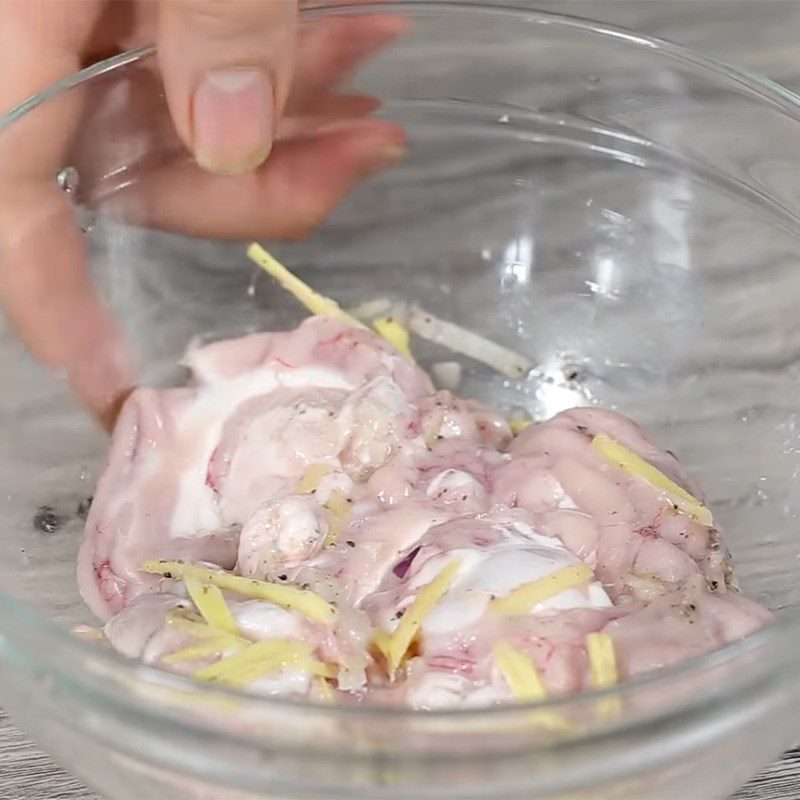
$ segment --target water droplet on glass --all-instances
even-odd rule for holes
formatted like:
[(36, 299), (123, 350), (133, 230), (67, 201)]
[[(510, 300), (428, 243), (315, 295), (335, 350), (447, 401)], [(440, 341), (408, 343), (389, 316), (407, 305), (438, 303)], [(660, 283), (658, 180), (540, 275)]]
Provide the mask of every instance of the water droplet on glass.
[(60, 189), (66, 193), (71, 195), (75, 193), (79, 186), (79, 174), (76, 168), (71, 166), (67, 166), (60, 171), (57, 176), (57, 184)]
[(501, 124), (505, 124), (509, 123), (509, 116), (508, 114), (504, 114), (497, 119), (497, 122)]
[(593, 74), (585, 75), (585, 80), (587, 84), (591, 87), (595, 87), (600, 84), (601, 78), (597, 75)]

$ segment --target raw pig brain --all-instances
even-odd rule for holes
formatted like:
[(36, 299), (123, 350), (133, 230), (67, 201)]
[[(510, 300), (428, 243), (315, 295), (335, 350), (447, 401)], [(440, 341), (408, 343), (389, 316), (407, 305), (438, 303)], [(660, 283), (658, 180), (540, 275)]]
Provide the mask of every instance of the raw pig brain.
[[(206, 680), (263, 693), (349, 702), (368, 698), (425, 708), (489, 704), (577, 691), (604, 680), (592, 656), (605, 656), (607, 683), (703, 653), (754, 631), (770, 619), (769, 612), (735, 592), (726, 553), (697, 487), (686, 478), (675, 458), (657, 448), (632, 421), (612, 412), (576, 408), (513, 435), (501, 414), (434, 388), (425, 374), (380, 337), (334, 320), (314, 316), (291, 332), (255, 334), (198, 348), (187, 357), (193, 380), (184, 388), (137, 390), (124, 406), (86, 526), (78, 567), (80, 589), (114, 647), (129, 656)], [(514, 663), (529, 677), (514, 681)]]

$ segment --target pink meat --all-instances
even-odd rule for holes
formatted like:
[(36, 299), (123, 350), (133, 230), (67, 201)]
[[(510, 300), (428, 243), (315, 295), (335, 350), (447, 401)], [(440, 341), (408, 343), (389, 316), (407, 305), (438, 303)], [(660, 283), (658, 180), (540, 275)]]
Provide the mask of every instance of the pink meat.
[[(436, 392), (425, 374), (376, 335), (329, 319), (311, 318), (294, 331), (258, 334), (199, 347), (186, 357), (193, 376), (187, 388), (135, 391), (122, 411), (86, 527), (78, 565), (79, 586), (90, 607), (104, 620), (110, 641), (123, 652), (160, 664), (164, 655), (192, 643), (164, 622), (177, 604), (192, 609), (180, 582), (140, 572), (145, 559), (177, 559), (214, 564), (242, 575), (309, 588), (337, 605), (336, 625), (327, 628), (271, 604), (226, 594), (240, 630), (248, 638), (293, 637), (314, 643), (316, 656), (340, 667), (337, 689), (343, 699), (372, 698), (424, 708), (508, 702), (512, 693), (492, 651), (501, 638), (530, 657), (553, 695), (585, 689), (591, 684), (585, 636), (603, 630), (613, 638), (622, 678), (657, 668), (739, 639), (770, 621), (770, 613), (733, 591), (730, 563), (718, 530), (682, 514), (659, 489), (609, 463), (590, 443), (599, 432), (612, 436), (701, 500), (703, 496), (672, 455), (659, 449), (635, 423), (614, 412), (577, 408), (532, 426), (514, 439), (502, 415), (445, 391)], [(422, 621), (398, 680), (391, 682), (372, 641), (375, 627), (391, 636), (426, 585), (456, 560), (459, 566), (450, 585)], [(526, 613), (500, 613), (490, 604), (522, 585), (582, 563), (592, 569), (593, 579), (547, 598)], [(308, 674), (286, 675), (260, 681), (258, 691), (307, 697), (316, 691)], [(325, 465), (317, 484), (300, 492), (299, 483), (311, 465)], [(193, 664), (173, 666), (191, 672)]]
[[(100, 618), (107, 619), (155, 583), (138, 569), (143, 561), (153, 558), (209, 561), (229, 569), (235, 565), (240, 528), (262, 503), (293, 487), (311, 462), (337, 462), (340, 454), (349, 458), (355, 442), (370, 437), (375, 421), (351, 400), (354, 393), (369, 397), (369, 382), (391, 379), (395, 396), (403, 397), (408, 415), (414, 416), (414, 402), (432, 391), (428, 377), (376, 336), (327, 319), (312, 318), (291, 333), (257, 334), (200, 348), (186, 358), (194, 379), (189, 388), (161, 390), (139, 389), (127, 400), (114, 432), (108, 463), (98, 485), (78, 559), (78, 583), (85, 600)], [(383, 450), (390, 451), (394, 438)]]
[(684, 586), (654, 600), (649, 604), (608, 624), (605, 630), (613, 639), (622, 671), (627, 675), (651, 671), (710, 651), (726, 643), (746, 636), (769, 622), (772, 615), (759, 605), (735, 593), (720, 595), (708, 592), (703, 580), (690, 580)]

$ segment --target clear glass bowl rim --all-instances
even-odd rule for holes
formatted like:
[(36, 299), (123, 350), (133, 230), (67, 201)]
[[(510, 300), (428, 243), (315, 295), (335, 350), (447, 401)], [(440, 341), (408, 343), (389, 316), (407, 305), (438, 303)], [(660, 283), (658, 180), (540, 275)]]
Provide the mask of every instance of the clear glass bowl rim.
[[(683, 678), (696, 676), (774, 643), (796, 640), (800, 645), (800, 609), (785, 611), (770, 626), (707, 654), (626, 681), (618, 686), (548, 699), (540, 703), (473, 708), (424, 711), (378, 705), (332, 706), (278, 697), (264, 697), (233, 690), (209, 689), (193, 680), (133, 661), (73, 635), (27, 604), (16, 600), (0, 588), (0, 640), (7, 639), (2, 649), (26, 651), (32, 644), (39, 653), (48, 652), (37, 666), (66, 679), (67, 684), (111, 708), (138, 718), (149, 717), (163, 726), (167, 719), (157, 706), (146, 707), (136, 692), (120, 698), (117, 683), (145, 681), (149, 685), (216, 697), (227, 694), (268, 709), (309, 709), (333, 719), (338, 716), (378, 717), (383, 721), (423, 716), (432, 720), (492, 717), (496, 721), (519, 714), (531, 706), (559, 710), (611, 696), (623, 699), (643, 689), (667, 688)], [(508, 5), (491, 5), (453, 0), (389, 0), (385, 2), (303, 7), (300, 12), (302, 19), (393, 11), (417, 15), (466, 12), (497, 18), (514, 18), (523, 23), (571, 28), (621, 41), (634, 48), (650, 48), (662, 56), (726, 82), (771, 106), (800, 124), (800, 95), (763, 76), (659, 38), (587, 18)], [(21, 103), (0, 117), (0, 132), (41, 105), (74, 88), (154, 55), (155, 46), (146, 45), (98, 62), (51, 85)], [(627, 733), (637, 726), (676, 717), (692, 704), (681, 701), (668, 710), (630, 724), (621, 721), (613, 730)], [(95, 664), (90, 681), (66, 672), (70, 663)], [(194, 731), (207, 727), (196, 721), (181, 724), (171, 717), (169, 724)], [(22, 624), (25, 635), (17, 637), (12, 632)], [(113, 681), (104, 676), (114, 673)]]

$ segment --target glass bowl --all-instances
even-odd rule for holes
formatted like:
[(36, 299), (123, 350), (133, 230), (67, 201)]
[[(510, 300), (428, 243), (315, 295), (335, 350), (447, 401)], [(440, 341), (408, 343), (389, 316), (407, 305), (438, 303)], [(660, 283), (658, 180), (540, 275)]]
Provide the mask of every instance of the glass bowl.
[[(795, 708), (800, 695), (800, 543), (796, 521), (800, 506), (800, 314), (800, 99), (776, 85), (661, 41), (586, 20), (505, 8), (429, 2), (305, 10), (303, 26), (390, 12), (405, 17), (405, 34), (352, 79), (352, 88), (381, 98), (379, 116), (403, 123), (411, 143), (405, 162), (362, 185), (304, 241), (265, 244), (310, 283), (347, 304), (382, 296), (418, 301), (431, 311), (523, 353), (537, 365), (528, 378), (510, 381), (466, 360), (461, 391), (505, 408), (522, 406), (541, 418), (573, 405), (600, 404), (639, 419), (703, 481), (715, 513), (723, 522), (744, 591), (777, 611), (775, 625), (722, 650), (599, 694), (553, 700), (550, 706), (578, 723), (568, 733), (543, 730), (528, 707), (423, 713), (370, 707), (338, 708), (215, 691), (121, 658), (68, 633), (72, 624), (91, 621), (75, 588), (74, 563), (88, 497), (104, 461), (107, 440), (72, 396), (63, 376), (39, 367), (4, 323), (0, 345), (1, 403), (0, 704), (59, 760), (107, 797), (430, 798), (723, 798), (800, 734)], [(142, 189), (154, 171), (189, 159), (172, 130), (151, 49), (141, 49), (99, 63), (34, 97), (0, 121), (4, 285), (28, 273), (9, 253), (29, 253), (47, 266), (36, 300), (45, 314), (71, 290), (61, 271), (64, 242), (83, 246), (97, 286), (136, 351), (142, 382), (161, 385), (183, 380), (179, 359), (189, 339), (294, 325), (303, 311), (246, 261), (243, 241), (184, 236), (158, 218), (158, 197)], [(101, 377), (116, 367), (103, 346), (85, 353), (84, 369)], [(40, 182), (63, 189), (57, 203), (35, 202)], [(56, 142), (55, 162), (35, 157), (44, 137)], [(450, 357), (415, 342), (423, 365)]]

